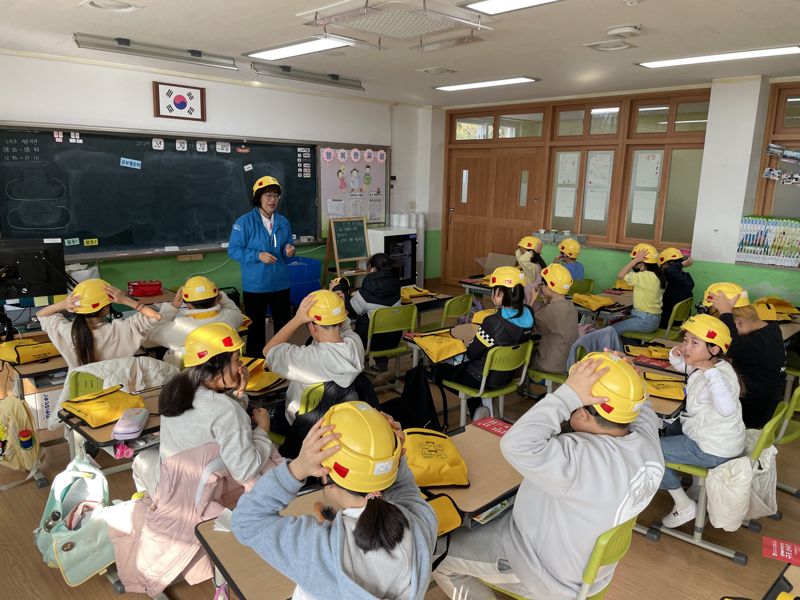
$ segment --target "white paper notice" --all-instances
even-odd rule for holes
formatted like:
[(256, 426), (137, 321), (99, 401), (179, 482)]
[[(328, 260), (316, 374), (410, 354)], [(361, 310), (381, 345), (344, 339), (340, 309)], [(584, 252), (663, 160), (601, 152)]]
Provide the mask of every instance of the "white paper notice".
[(578, 175), (578, 166), (580, 155), (578, 152), (562, 152), (558, 154), (558, 178), (557, 185), (577, 185)]
[(584, 206), (584, 220), (605, 221), (606, 217), (606, 210), (609, 192), (608, 188), (601, 188), (589, 187), (586, 192)]
[(576, 192), (575, 188), (569, 187), (557, 187), (556, 194), (554, 217), (573, 217), (574, 213)]
[(359, 192), (351, 192), (349, 195), (349, 202), (345, 209), (347, 217), (363, 216), (365, 214), (364, 210), (363, 193)]
[(327, 213), (328, 217), (341, 218), (345, 217), (345, 203), (343, 199), (339, 198), (329, 198), (326, 203)]
[(587, 181), (586, 185), (591, 188), (608, 188), (610, 185), (612, 161), (612, 153), (589, 152), (587, 172)]
[(636, 166), (635, 187), (655, 188), (659, 187), (661, 154), (657, 152), (643, 152), (638, 155), (638, 160)]
[(369, 192), (369, 223), (384, 221), (384, 206), (383, 199), (380, 193), (374, 192)]
[(651, 225), (654, 223), (654, 219), (657, 195), (656, 191), (635, 191), (633, 195), (633, 203), (631, 217), (631, 224), (642, 224)]

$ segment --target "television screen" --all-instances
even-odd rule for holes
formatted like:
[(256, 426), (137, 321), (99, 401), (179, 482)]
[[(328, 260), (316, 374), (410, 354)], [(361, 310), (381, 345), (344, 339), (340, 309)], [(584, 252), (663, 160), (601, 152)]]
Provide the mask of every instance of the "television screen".
[(61, 240), (24, 239), (0, 239), (0, 300), (67, 294), (67, 279), (65, 275), (64, 250)]

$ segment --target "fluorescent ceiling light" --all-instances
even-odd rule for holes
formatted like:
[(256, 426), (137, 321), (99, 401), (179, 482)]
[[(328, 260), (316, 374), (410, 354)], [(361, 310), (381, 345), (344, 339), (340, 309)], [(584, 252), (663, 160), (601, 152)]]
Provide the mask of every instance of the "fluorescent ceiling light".
[(257, 59), (274, 61), (328, 50), (353, 45), (350, 42), (337, 36), (327, 36), (327, 37), (304, 39), (296, 42), (266, 49), (244, 53), (245, 55)]
[(610, 107), (606, 108), (595, 108), (591, 109), (591, 114), (609, 114), (618, 113), (620, 109), (619, 107)]
[(528, 77), (518, 77), (503, 79), (479, 82), (441, 86), (435, 87), (434, 89), (442, 91), (458, 91), (499, 86), (510, 85), (525, 83), (531, 83), (539, 81), (539, 79)]
[(507, 12), (529, 8), (559, 1), (560, 0), (482, 0), (475, 2), (471, 2), (461, 5), (466, 8), (489, 15), (495, 15)]
[(648, 68), (660, 68), (687, 65), (718, 62), (776, 56), (780, 56), (796, 54), (800, 53), (800, 46), (786, 47), (767, 49), (706, 55), (675, 59), (637, 63), (641, 66)]
[(638, 108), (639, 113), (640, 112), (657, 111), (669, 110), (667, 106), (644, 106)]
[(149, 58), (187, 63), (204, 66), (234, 70), (238, 70), (234, 58), (230, 57), (206, 53), (199, 50), (174, 48), (138, 42), (125, 38), (111, 38), (89, 34), (79, 33), (74, 33), (73, 38), (76, 44), (80, 48), (121, 53)]
[(358, 91), (366, 91), (361, 82), (362, 81), (340, 77), (338, 74), (325, 74), (299, 70), (289, 66), (283, 65), (276, 65), (253, 62), (251, 62), (251, 67), (254, 72), (260, 75), (318, 84), (333, 86)]

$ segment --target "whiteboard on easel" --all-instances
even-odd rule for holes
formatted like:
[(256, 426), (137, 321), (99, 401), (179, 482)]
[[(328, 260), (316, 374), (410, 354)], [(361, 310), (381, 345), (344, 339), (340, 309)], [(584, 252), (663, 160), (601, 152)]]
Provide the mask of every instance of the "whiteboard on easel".
[(322, 219), (323, 224), (330, 218), (347, 218), (364, 217), (368, 224), (385, 224), (388, 202), (389, 178), (389, 149), (381, 146), (321, 145), (318, 150), (319, 154), (319, 179)]

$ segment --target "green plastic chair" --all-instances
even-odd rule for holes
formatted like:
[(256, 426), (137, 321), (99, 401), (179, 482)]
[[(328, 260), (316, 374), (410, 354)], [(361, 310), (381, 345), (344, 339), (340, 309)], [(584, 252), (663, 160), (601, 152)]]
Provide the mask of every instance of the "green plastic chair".
[(412, 350), (405, 341), (401, 338), (396, 348), (375, 351), (370, 349), (373, 336), (381, 333), (404, 332), (414, 332), (416, 327), (418, 314), (416, 305), (411, 304), (399, 306), (379, 308), (370, 316), (365, 356), (395, 358), (395, 379), (399, 373), (399, 357), (412, 352)]
[[(789, 403), (790, 401), (795, 380), (800, 376), (800, 368), (795, 368), (787, 365), (786, 370), (786, 380), (784, 400)], [(788, 416), (791, 418), (791, 415)]]
[[(627, 552), (631, 544), (632, 534), (636, 519), (633, 518), (601, 534), (596, 541), (582, 576), (582, 585), (576, 600), (602, 600), (609, 588), (610, 584), (592, 596), (588, 596), (591, 586), (595, 581), (600, 567), (606, 566), (618, 563)], [(499, 586), (494, 585), (484, 581), (484, 584), (516, 600), (529, 600), (528, 598), (511, 593)]]
[(440, 323), (434, 323), (420, 327), (419, 331), (423, 333), (445, 328), (447, 325), (447, 318), (458, 318), (468, 315), (471, 308), (472, 300), (472, 296), (468, 294), (457, 296), (446, 301), (443, 308), (442, 317)]
[(582, 279), (578, 280), (575, 280), (566, 295), (572, 296), (575, 294), (592, 294), (594, 289), (594, 283), (595, 283), (593, 279)]
[[(564, 384), (568, 376), (568, 373), (550, 372), (543, 371), (530, 367), (527, 372), (528, 376), (531, 381), (537, 381), (544, 380), (546, 389), (548, 393), (552, 393), (552, 387), (553, 383)], [(588, 353), (585, 347), (578, 345), (575, 352), (575, 362), (579, 362)]]
[[(777, 444), (782, 445), (795, 441), (800, 438), (800, 421), (792, 419), (800, 409), (800, 387), (797, 387), (792, 395), (782, 422), (779, 427), (776, 442)], [(778, 489), (791, 494), (800, 499), (800, 490), (796, 487), (779, 482), (777, 484)]]
[[(514, 346), (496, 346), (489, 350), (484, 366), (480, 388), (475, 388), (462, 384), (445, 380), (442, 385), (459, 393), (460, 405), (460, 426), (466, 426), (467, 398), (478, 397), (485, 401), (489, 400), (490, 405), (493, 398), (499, 398), (499, 412), (501, 419), (504, 414), (504, 400), (506, 395), (515, 392), (525, 381), (527, 367), (531, 356), (533, 345), (530, 340)], [(486, 390), (486, 383), (489, 373), (493, 371), (505, 372), (518, 370), (522, 366), (522, 373), (518, 381), (513, 381), (507, 385), (496, 389)]]
[(68, 385), (70, 399), (75, 398), (81, 395), (93, 392), (101, 391), (103, 388), (103, 379), (89, 373), (75, 371), (71, 371), (69, 376)]
[[(712, 543), (703, 539), (703, 532), (706, 524), (707, 504), (707, 496), (705, 483), (708, 472), (707, 468), (679, 463), (665, 463), (666, 467), (697, 477), (700, 490), (697, 505), (697, 511), (694, 523), (692, 536), (677, 529), (668, 528), (659, 522), (651, 525), (646, 534), (649, 540), (657, 541), (662, 533), (732, 559), (736, 564), (747, 565), (747, 555)], [(762, 451), (773, 444), (776, 440), (778, 427), (783, 420), (787, 410), (786, 402), (780, 402), (777, 406), (772, 418), (762, 429), (758, 439), (749, 457), (752, 462), (758, 461)], [(761, 525), (755, 521), (747, 522), (747, 527), (753, 531), (760, 531)]]
[(630, 331), (622, 333), (622, 337), (640, 340), (648, 342), (656, 338), (672, 340), (678, 340), (681, 335), (680, 324), (690, 317), (692, 306), (693, 298), (687, 298), (674, 306), (671, 312), (666, 329), (660, 328), (648, 333)]
[[(300, 401), (300, 406), (297, 414), (301, 415), (315, 409), (319, 404), (323, 397), (325, 383), (318, 383), (307, 387), (303, 390)], [(268, 437), (275, 443), (281, 445), (285, 440), (287, 436), (269, 431)]]

